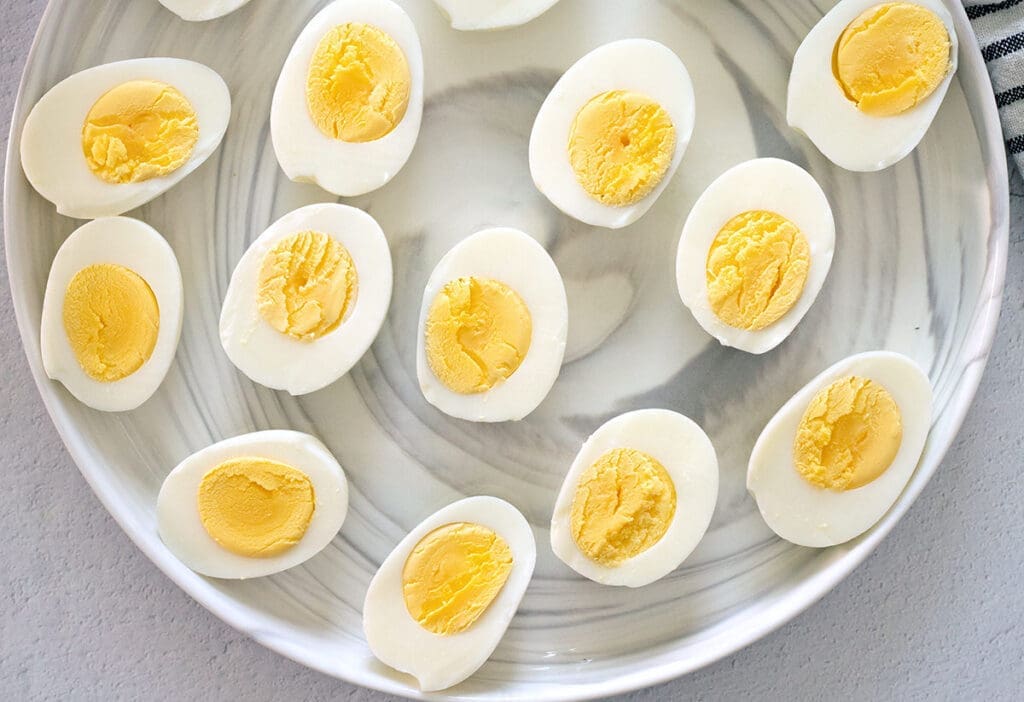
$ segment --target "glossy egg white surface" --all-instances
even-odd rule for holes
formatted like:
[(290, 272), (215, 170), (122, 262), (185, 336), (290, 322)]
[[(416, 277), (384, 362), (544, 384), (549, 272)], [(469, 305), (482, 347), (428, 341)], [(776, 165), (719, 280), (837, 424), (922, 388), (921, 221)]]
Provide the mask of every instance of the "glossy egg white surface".
[[(331, 384), (350, 370), (370, 347), (381, 328), (391, 300), (393, 277), (391, 254), (385, 235), (375, 220), (362, 210), (341, 204), (326, 203), (306, 206), (287, 214), (275, 222), (252, 243), (236, 266), (227, 291), (220, 317), (220, 337), (222, 346), (233, 364), (254, 382), (295, 395), (307, 394)], [(265, 256), (281, 240), (303, 231), (322, 232), (340, 242), (350, 252), (358, 277), (357, 294), (338, 327), (312, 342), (299, 340), (278, 331), (267, 322), (257, 308), (257, 292), (260, 270)]]
[[(568, 304), (564, 284), (557, 267), (545, 249), (528, 234), (511, 228), (493, 228), (478, 232), (458, 243), (444, 256), (431, 273), (424, 291), (418, 326), (417, 349), (417, 375), (420, 388), (427, 401), (450, 416), (477, 422), (497, 422), (522, 419), (536, 408), (546, 397), (559, 375), (565, 351), (568, 329)], [(504, 283), (516, 291), (528, 308), (532, 319), (532, 340), (525, 359), (513, 374), (487, 391), (475, 394), (461, 394), (450, 389), (439, 380), (431, 369), (426, 356), (426, 322), (432, 302), (448, 282), (463, 277), (489, 278)]]
[[(157, 231), (143, 222), (125, 217), (97, 219), (83, 225), (68, 237), (54, 258), (47, 283), (40, 326), (40, 344), (43, 366), (48, 377), (61, 382), (76, 399), (95, 409), (111, 412), (127, 411), (137, 408), (154, 394), (164, 379), (174, 359), (183, 323), (183, 283), (177, 259), (171, 247)], [(66, 290), (73, 277), (82, 269), (95, 264), (116, 264), (132, 270), (146, 281), (157, 300), (160, 318), (156, 343), (150, 358), (133, 374), (114, 382), (100, 382), (89, 376), (82, 368), (69, 342), (63, 320), (63, 307)]]
[[(164, 543), (187, 567), (200, 574), (222, 579), (244, 579), (270, 575), (295, 566), (313, 557), (331, 542), (342, 526), (348, 510), (348, 487), (345, 474), (335, 458), (319, 440), (307, 434), (285, 430), (268, 430), (242, 435), (221, 441), (193, 454), (181, 462), (164, 480), (157, 499), (157, 519), (160, 536)], [(210, 537), (202, 523), (198, 509), (198, 491), (202, 480), (209, 471), (226, 461), (246, 457), (264, 458), (285, 464), (307, 474), (313, 487), (316, 501), (314, 512), (303, 538), (285, 552), (265, 558), (246, 557), (226, 550)]]
[(250, 0), (158, 0), (162, 5), (183, 19), (189, 21), (205, 21), (215, 19), (231, 13), (247, 4)]
[[(27, 178), (39, 194), (53, 203), (61, 214), (81, 220), (118, 215), (140, 206), (164, 193), (205, 162), (221, 143), (231, 115), (231, 100), (227, 85), (216, 72), (202, 64), (178, 58), (143, 58), (116, 62), (93, 67), (72, 75), (49, 90), (33, 108), (25, 123), (20, 146), (22, 165)], [(195, 110), (199, 126), (199, 137), (190, 159), (181, 167), (165, 176), (134, 183), (112, 184), (101, 179), (91, 171), (83, 154), (82, 131), (85, 118), (97, 100), (114, 87), (132, 80), (155, 80), (171, 85), (184, 95)]]
[[(696, 423), (679, 413), (662, 409), (634, 410), (613, 418), (600, 427), (586, 440), (569, 469), (556, 500), (550, 530), (551, 547), (557, 557), (576, 572), (599, 583), (616, 586), (641, 587), (662, 578), (680, 565), (698, 545), (708, 528), (717, 503), (719, 476), (717, 455), (710, 439)], [(577, 547), (571, 531), (571, 511), (579, 479), (599, 458), (608, 452), (620, 448), (631, 448), (649, 454), (662, 464), (675, 486), (677, 501), (673, 519), (663, 537), (647, 550), (615, 567), (608, 567), (592, 560)]]
[(951, 16), (940, 0), (908, 0), (932, 11), (945, 24), (951, 43), (950, 70), (934, 92), (913, 108), (897, 115), (882, 117), (865, 114), (845, 95), (833, 73), (833, 57), (835, 46), (848, 25), (866, 10), (881, 4), (881, 0), (841, 0), (808, 33), (794, 56), (788, 91), (787, 120), (790, 126), (806, 134), (823, 155), (842, 168), (854, 171), (877, 171), (888, 167), (901, 160), (914, 150), (929, 128), (942, 103), (958, 64), (958, 41)]
[[(695, 99), (693, 85), (686, 67), (673, 51), (660, 43), (646, 39), (624, 39), (600, 46), (581, 58), (566, 71), (551, 90), (538, 112), (530, 137), (529, 158), (531, 176), (537, 188), (562, 212), (587, 224), (615, 229), (627, 226), (641, 217), (652, 207), (673, 177), (687, 148), (695, 122)], [(676, 147), (671, 163), (660, 183), (645, 197), (632, 205), (617, 207), (603, 204), (588, 193), (578, 181), (569, 159), (568, 145), (572, 125), (580, 109), (596, 95), (612, 90), (627, 90), (644, 94), (657, 102), (668, 112), (676, 131)]]
[[(793, 163), (775, 158), (761, 158), (744, 162), (733, 167), (714, 180), (696, 202), (687, 217), (677, 249), (676, 278), (680, 297), (699, 324), (722, 344), (756, 354), (767, 352), (781, 343), (804, 317), (817, 297), (829, 273), (835, 247), (835, 223), (829, 202), (821, 187), (809, 173)], [(723, 226), (737, 215), (752, 210), (768, 210), (784, 216), (796, 225), (807, 239), (810, 252), (810, 266), (801, 296), (785, 315), (763, 330), (749, 330), (728, 326), (711, 309), (707, 293), (707, 262), (711, 245)]]
[(556, 4), (559, 0), (433, 0), (450, 20), (452, 28), (459, 30), (492, 30), (522, 25), (538, 17)]
[[(403, 9), (390, 0), (335, 0), (314, 16), (298, 37), (284, 64), (274, 92), (271, 110), (271, 136), (278, 161), (285, 174), (294, 181), (312, 183), (337, 196), (356, 196), (375, 190), (390, 181), (402, 168), (410, 156), (418, 138), (422, 117), (424, 97), (424, 73), (422, 49), (415, 25)], [(411, 90), (407, 110), (401, 122), (390, 132), (377, 140), (360, 143), (350, 143), (329, 137), (321, 132), (310, 116), (307, 104), (306, 87), (309, 67), (319, 42), (333, 28), (350, 22), (370, 24), (390, 35), (405, 54), (411, 77)]]
[[(855, 355), (836, 363), (811, 381), (780, 409), (766, 426), (754, 446), (748, 467), (747, 486), (768, 526), (783, 539), (802, 546), (825, 547), (843, 543), (867, 531), (885, 514), (897, 499), (913, 473), (924, 448), (931, 422), (932, 390), (927, 377), (911, 359), (893, 352), (878, 351)], [(852, 374), (875, 381), (886, 389), (899, 407), (903, 430), (902, 443), (889, 468), (875, 480), (859, 488), (840, 492), (819, 488), (808, 483), (795, 468), (793, 445), (801, 418), (815, 395), (834, 381)]]
[[(531, 580), (536, 560), (536, 545), (530, 525), (519, 511), (509, 503), (494, 497), (479, 496), (466, 498), (451, 504), (425, 519), (401, 541), (384, 561), (370, 583), (363, 606), (363, 629), (370, 649), (380, 661), (415, 678), (422, 692), (441, 690), (457, 684), (475, 673), (488, 659), (503, 637)], [(422, 627), (409, 613), (404, 601), (402, 571), (409, 556), (418, 543), (431, 532), (445, 525), (460, 522), (479, 524), (493, 531), (509, 545), (513, 560), (512, 569), (502, 589), (475, 623), (463, 632), (446, 636), (437, 635)]]

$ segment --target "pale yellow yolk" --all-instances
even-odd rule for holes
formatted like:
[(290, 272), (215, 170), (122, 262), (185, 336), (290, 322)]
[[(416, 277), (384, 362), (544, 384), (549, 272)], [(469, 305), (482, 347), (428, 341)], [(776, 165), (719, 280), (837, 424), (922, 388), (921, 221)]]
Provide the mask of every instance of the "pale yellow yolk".
[(257, 307), (264, 318), (275, 330), (302, 341), (313, 341), (336, 329), (344, 319), (358, 292), (358, 275), (353, 261), (347, 249), (333, 237), (320, 232), (305, 231), (283, 239), (264, 257), (260, 270), (257, 288)]
[(583, 473), (577, 485), (571, 509), (571, 530), (574, 541), (582, 553), (592, 560), (607, 567), (615, 567), (651, 548), (665, 535), (674, 517), (676, 508), (676, 491), (673, 481), (662, 464), (651, 455), (634, 449), (620, 448), (607, 452)]
[(134, 183), (170, 174), (189, 161), (199, 137), (199, 125), (195, 110), (186, 97), (174, 87), (157, 81), (137, 80), (118, 85), (99, 98), (89, 111), (82, 128), (82, 149), (89, 167), (96, 176), (111, 184)]
[(793, 448), (796, 467), (802, 477), (816, 487), (837, 491), (852, 490), (868, 484), (883, 474), (896, 456), (902, 442), (902, 423), (899, 408), (887, 390), (876, 382), (857, 376), (849, 376), (836, 381), (816, 394), (800, 421)]
[(157, 343), (160, 318), (158, 302), (148, 283), (134, 271), (116, 264), (95, 264), (82, 269), (72, 278), (65, 292), (63, 311), (63, 324), (71, 347), (83, 371), (98, 382), (114, 382), (133, 374), (150, 358)]
[(367, 142), (379, 139), (391, 132), (403, 119), (409, 103), (412, 78), (405, 54), (391, 36), (374, 26), (361, 23), (348, 23), (334, 28), (322, 38), (313, 56), (307, 78), (307, 104), (310, 115), (316, 125), (326, 136), (346, 142)]
[(437, 635), (451, 635), (465, 631), (475, 623), (497, 596), (511, 573), (513, 558), (507, 542), (490, 529), (478, 524), (460, 522), (446, 525), (431, 532), (420, 541), (407, 558), (402, 572), (403, 594), (408, 613), (425, 629)]
[(485, 392), (514, 374), (528, 353), (532, 336), (532, 320), (530, 312), (523, 300), (512, 288), (496, 280), (465, 277), (448, 282), (432, 303), (426, 323), (426, 356), (433, 373), (448, 388), (462, 395)]
[(753, 331), (764, 329), (785, 315), (798, 301), (805, 285), (810, 265), (810, 250), (806, 237), (792, 222), (777, 213), (759, 210), (742, 213), (725, 224), (712, 243), (706, 265), (706, 279), (708, 300), (712, 310), (721, 321), (732, 327)]
[(836, 45), (833, 57), (833, 73), (846, 95), (862, 111), (873, 116), (893, 116), (914, 107), (926, 98), (938, 87), (949, 71), (951, 41), (945, 25), (931, 10), (915, 4), (897, 2), (877, 5), (865, 11), (846, 28)]
[(568, 148), (570, 162), (578, 181), (585, 191), (601, 203), (611, 206), (628, 206), (644, 198), (660, 183), (670, 166), (675, 152), (676, 132), (670, 116), (664, 108), (647, 96), (633, 92), (616, 90), (594, 96), (578, 113), (571, 127)]
[(308, 528), (315, 510), (315, 495), (313, 485), (306, 474), (288, 465), (259, 457), (244, 457), (229, 460), (216, 466), (203, 477), (198, 490), (198, 506), (201, 523), (212, 539), (225, 549), (240, 556), (260, 558), (279, 555), (299, 542)]

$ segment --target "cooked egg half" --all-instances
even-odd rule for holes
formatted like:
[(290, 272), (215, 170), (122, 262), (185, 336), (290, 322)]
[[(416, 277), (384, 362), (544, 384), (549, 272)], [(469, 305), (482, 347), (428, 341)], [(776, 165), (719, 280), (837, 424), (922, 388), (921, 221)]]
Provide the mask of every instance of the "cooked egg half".
[(529, 145), (530, 172), (537, 187), (562, 212), (587, 224), (610, 228), (622, 228), (634, 222), (649, 210), (671, 180), (689, 143), (695, 121), (695, 100), (691, 79), (681, 60), (666, 46), (647, 39), (628, 39), (609, 43), (590, 52), (569, 68), (552, 89), (537, 115)]
[(676, 265), (677, 284), (682, 301), (705, 330), (723, 344), (753, 353), (764, 353), (781, 343), (803, 318), (820, 292), (831, 266), (835, 244), (835, 225), (830, 205), (822, 189), (810, 174), (791, 162), (773, 158), (763, 158), (744, 162), (725, 172), (708, 187), (694, 205), (684, 225), (678, 249)]
[(415, 677), (422, 691), (441, 690), (460, 683), (479, 669), (497, 647), (515, 613), (531, 579), (536, 559), (536, 545), (530, 526), (521, 513), (509, 503), (494, 497), (471, 497), (453, 503), (427, 518), (404, 538), (386, 558), (369, 585), (363, 608), (363, 628), (372, 653), (383, 663)]
[(389, 245), (377, 222), (362, 210), (339, 204), (328, 203), (306, 206), (284, 216), (262, 233), (245, 252), (231, 277), (220, 318), (220, 339), (229, 359), (254, 382), (295, 395), (313, 392), (333, 383), (355, 365), (374, 341), (383, 323), (391, 299), (393, 275)]
[(217, 73), (202, 64), (176, 58), (144, 58), (105, 64), (76, 73), (56, 85), (39, 100), (27, 118), (21, 140), (21, 162), (27, 178), (40, 195), (54, 203), (61, 214), (82, 219), (118, 215), (146, 203), (168, 190), (205, 162), (221, 142), (229, 121), (232, 106), (227, 86)]
[(585, 442), (569, 470), (556, 501), (550, 531), (552, 549), (557, 557), (578, 573), (594, 581), (609, 585), (639, 587), (660, 579), (679, 566), (696, 547), (709, 526), (717, 500), (719, 476), (716, 452), (705, 432), (689, 418), (670, 410), (650, 409), (624, 413), (601, 426)]
[(216, 578), (241, 579), (270, 575), (305, 562), (325, 548), (340, 530), (348, 510), (348, 486), (343, 470), (325, 446), (313, 436), (293, 431), (269, 430), (239, 436), (208, 446), (185, 459), (166, 477), (157, 499), (158, 530), (166, 546), (189, 568), (201, 574)]
[(411, 19), (399, 6), (389, 0), (335, 0), (318, 13), (300, 34), (284, 65), (273, 96), (271, 115), (272, 142), (282, 170), (294, 181), (314, 183), (337, 196), (355, 196), (375, 190), (391, 180), (408, 160), (419, 134), (423, 108), (423, 58), (419, 39)]
[(787, 119), (791, 126), (805, 133), (822, 153), (837, 165), (852, 171), (877, 171), (896, 163), (910, 153), (922, 139), (938, 111), (957, 66), (958, 42), (951, 16), (940, 0), (915, 0), (892, 2), (873, 0), (841, 0), (810, 31), (795, 54), (788, 92)]
[(50, 271), (43, 304), (40, 345), (44, 370), (49, 378), (60, 381), (78, 400), (95, 409), (106, 411), (125, 411), (135, 409), (153, 395), (168, 372), (177, 348), (183, 322), (183, 284), (177, 260), (172, 248), (155, 229), (140, 221), (124, 217), (97, 219), (78, 228), (58, 250)]
[(511, 228), (494, 228), (475, 233), (452, 248), (436, 266), (426, 285), (420, 314), (417, 359), (417, 374), (421, 390), (429, 403), (451, 416), (472, 421), (493, 422), (522, 419), (545, 399), (559, 374), (565, 350), (568, 325), (568, 305), (563, 281), (555, 264), (543, 247), (527, 234)]
[(538, 17), (556, 4), (558, 0), (434, 0), (438, 6), (450, 20), (452, 28), (459, 30), (492, 30), (522, 25)]
[(205, 21), (215, 19), (231, 13), (246, 4), (251, 0), (158, 0), (162, 5), (183, 19), (189, 21)]
[(763, 430), (754, 447), (748, 469), (747, 486), (768, 526), (782, 538), (801, 546), (824, 547), (843, 543), (867, 531), (886, 513), (900, 495), (914, 471), (923, 450), (931, 422), (932, 391), (927, 377), (911, 359), (893, 352), (869, 352), (842, 359), (810, 382), (779, 410)]

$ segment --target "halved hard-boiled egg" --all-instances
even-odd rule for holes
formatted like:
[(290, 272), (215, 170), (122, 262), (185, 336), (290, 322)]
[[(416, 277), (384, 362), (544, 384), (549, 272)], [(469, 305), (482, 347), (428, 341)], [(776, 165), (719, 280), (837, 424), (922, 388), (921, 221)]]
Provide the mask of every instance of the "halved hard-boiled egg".
[(788, 336), (813, 304), (830, 270), (835, 244), (835, 225), (830, 205), (820, 186), (810, 174), (791, 162), (773, 158), (762, 158), (740, 163), (717, 178), (695, 203), (685, 223), (679, 244), (676, 265), (677, 285), (682, 300), (703, 328), (723, 344), (753, 353), (763, 353), (777, 346)]
[(393, 274), (390, 250), (385, 235), (375, 220), (364, 211), (342, 204), (329, 203), (306, 206), (281, 217), (253, 242), (239, 262), (231, 278), (220, 318), (220, 340), (230, 360), (254, 382), (298, 396), (318, 390), (341, 378), (362, 357), (377, 336), (389, 307), (392, 292)]
[(78, 228), (58, 250), (50, 271), (43, 304), (40, 344), (44, 369), (48, 377), (60, 381), (80, 402), (102, 411), (125, 411), (137, 408), (154, 394), (168, 372), (177, 348), (183, 322), (183, 284), (177, 260), (172, 248), (155, 229), (140, 221), (124, 217), (97, 219)]
[(450, 20), (452, 28), (459, 30), (493, 30), (522, 25), (538, 17), (556, 4), (559, 0), (434, 0), (438, 6)]
[(220, 144), (230, 119), (231, 101), (227, 86), (216, 72), (201, 64), (177, 58), (143, 58), (101, 65), (70, 76), (49, 90), (32, 109), (25, 123), (21, 141), (21, 162), (27, 178), (41, 196), (54, 203), (61, 214), (83, 219), (117, 215), (144, 204), (168, 190), (201, 165)]
[(497, 647), (515, 613), (531, 579), (536, 561), (536, 545), (530, 525), (515, 507), (495, 497), (470, 497), (454, 503), (431, 515), (405, 537), (386, 558), (369, 585), (363, 608), (363, 628), (372, 653), (383, 663), (415, 677), (422, 691), (441, 690), (460, 683), (479, 669)]
[(424, 98), (422, 50), (414, 24), (404, 10), (389, 0), (335, 0), (314, 16), (297, 39), (283, 67), (273, 98), (271, 114), (271, 134), (277, 158), (286, 175), (294, 181), (315, 183), (328, 192), (342, 196), (355, 196), (375, 190), (391, 180), (408, 160), (419, 134)]
[(547, 251), (529, 235), (511, 228), (494, 228), (475, 233), (452, 248), (436, 266), (426, 285), (420, 314), (417, 359), (417, 374), (421, 390), (428, 402), (449, 415), (470, 421), (493, 422), (521, 419), (535, 409), (547, 395), (559, 375), (566, 345), (568, 322), (567, 298), (561, 275)]
[(195, 22), (211, 20), (227, 15), (247, 4), (251, 0), (158, 0), (163, 6), (185, 20)]
[(805, 133), (822, 154), (841, 167), (855, 171), (876, 171), (887, 167), (904, 158), (917, 146), (935, 118), (957, 66), (958, 42), (951, 15), (940, 0), (905, 0), (884, 3), (877, 0), (841, 0), (812, 28), (796, 52), (789, 84), (787, 118), (789, 125)]
[(682, 61), (666, 46), (647, 39), (627, 39), (606, 44), (588, 53), (565, 72), (542, 104), (533, 128), (529, 148), (530, 171), (537, 188), (561, 211), (587, 224), (610, 228), (626, 227), (646, 213), (665, 189), (679, 165), (692, 135), (695, 117), (695, 102), (692, 81)]
[(569, 470), (556, 501), (550, 529), (551, 545), (556, 556), (578, 573), (594, 581), (609, 585), (639, 587), (660, 579), (676, 568), (697, 546), (709, 526), (717, 499), (719, 474), (715, 450), (705, 432), (689, 418), (670, 410), (650, 409), (624, 413), (601, 426), (585, 442)]
[(310, 435), (293, 431), (269, 430), (239, 436), (208, 446), (185, 459), (166, 477), (157, 499), (158, 530), (166, 546), (189, 568), (201, 574), (217, 578), (238, 579), (265, 576), (296, 566), (320, 552), (336, 536), (347, 515), (348, 487), (343, 470), (324, 444)]
[(893, 352), (871, 352), (854, 355), (837, 363), (812, 380), (774, 415), (756, 442), (749, 462), (747, 486), (768, 526), (782, 538), (801, 546), (822, 547), (843, 543), (867, 531), (888, 511), (906, 486), (922, 454), (931, 421), (932, 391), (927, 377), (911, 359)]

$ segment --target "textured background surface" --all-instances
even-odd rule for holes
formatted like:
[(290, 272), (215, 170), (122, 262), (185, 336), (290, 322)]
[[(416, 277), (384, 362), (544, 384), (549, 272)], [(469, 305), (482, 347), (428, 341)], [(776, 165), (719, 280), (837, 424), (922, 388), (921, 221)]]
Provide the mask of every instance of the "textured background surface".
[[(807, 699), (826, 689), (846, 691), (852, 697), (977, 695), (983, 688), (991, 696), (1008, 698), (1024, 681), (1024, 613), (1018, 603), (1023, 486), (1017, 478), (1024, 453), (1014, 399), (1022, 390), (1024, 274), (1024, 185), (1014, 179), (1014, 218), (1004, 313), (989, 369), (965, 428), (942, 469), (903, 522), (872, 558), (818, 605), (776, 634), (719, 664), (670, 685), (633, 696), (635, 700), (700, 697), (731, 698), (743, 693)], [(22, 697), (125, 698), (382, 699), (293, 665), (236, 634), (183, 595), (138, 552), (98, 504), (62, 448), (37, 397), (17, 337), (4, 270), (0, 322), (3, 471), (9, 488), (0, 495), (2, 598), (0, 637), (0, 688)], [(1, 128), (5, 137), (18, 77), (44, 1), (0, 0)]]

